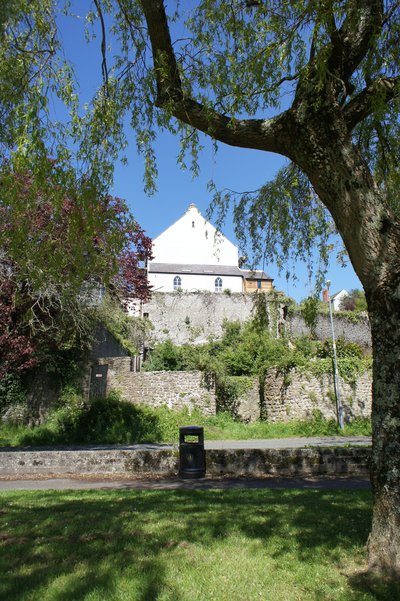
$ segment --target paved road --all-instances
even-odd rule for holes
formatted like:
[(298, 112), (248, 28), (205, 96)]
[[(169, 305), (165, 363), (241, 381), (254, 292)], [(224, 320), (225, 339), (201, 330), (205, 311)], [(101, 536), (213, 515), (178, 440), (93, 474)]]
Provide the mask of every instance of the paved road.
[(352, 437), (332, 436), (324, 437), (306, 437), (271, 439), (241, 440), (205, 441), (205, 448), (210, 450), (221, 449), (287, 449), (311, 447), (342, 446), (365, 446), (371, 444), (371, 438), (363, 436)]
[(176, 478), (155, 480), (97, 480), (54, 478), (42, 480), (6, 480), (0, 481), (0, 491), (9, 490), (56, 490), (97, 489), (174, 490), (178, 489), (191, 490), (232, 489), (253, 489), (257, 488), (268, 489), (332, 489), (363, 490), (371, 488), (368, 478), (329, 478), (323, 477), (297, 478), (278, 478), (270, 477), (261, 479), (215, 479), (207, 478), (196, 480), (184, 480)]
[[(205, 450), (254, 449), (286, 449), (316, 447), (343, 446), (367, 446), (371, 445), (371, 438), (364, 436), (345, 437), (343, 436), (328, 436), (324, 437), (294, 437), (274, 439), (227, 440), (205, 441)], [(15, 452), (25, 451), (56, 450), (70, 451), (83, 450), (93, 450), (91, 451), (112, 449), (127, 450), (144, 450), (148, 451), (164, 449), (177, 449), (179, 444), (159, 444), (145, 443), (143, 444), (121, 445), (88, 445), (41, 447), (3, 447), (0, 451)]]

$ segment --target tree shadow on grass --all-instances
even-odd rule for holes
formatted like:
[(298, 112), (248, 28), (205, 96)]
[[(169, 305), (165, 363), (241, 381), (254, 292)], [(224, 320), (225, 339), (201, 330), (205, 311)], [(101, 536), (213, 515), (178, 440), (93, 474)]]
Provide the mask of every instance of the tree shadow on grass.
[(355, 594), (354, 599), (360, 598), (360, 596), (368, 594), (377, 601), (394, 601), (400, 599), (400, 583), (398, 580), (390, 579), (386, 579), (366, 571), (364, 572), (359, 572), (349, 577), (349, 582)]
[[(366, 541), (370, 525), (370, 492), (301, 490), (243, 490), (103, 491), (7, 493), (2, 495), (3, 511), (0, 515), (1, 574), (0, 597), (12, 601), (41, 598), (45, 590), (53, 591), (49, 598), (59, 601), (78, 601), (97, 591), (99, 599), (128, 598), (137, 601), (156, 601), (168, 589), (171, 600), (180, 601), (180, 590), (171, 590), (171, 580), (166, 585), (166, 575), (171, 552), (191, 544), (207, 548), (237, 532), (250, 540), (257, 540), (268, 549), (269, 556), (279, 561), (293, 555), (303, 562), (312, 561), (321, 554), (325, 561), (337, 565), (345, 549), (360, 548)], [(360, 583), (353, 579), (349, 580), (355, 600), (363, 598)], [(395, 599), (389, 593), (390, 589), (382, 584), (379, 601)], [(129, 586), (130, 597), (120, 593), (120, 586)], [(317, 587), (308, 597), (318, 599)]]

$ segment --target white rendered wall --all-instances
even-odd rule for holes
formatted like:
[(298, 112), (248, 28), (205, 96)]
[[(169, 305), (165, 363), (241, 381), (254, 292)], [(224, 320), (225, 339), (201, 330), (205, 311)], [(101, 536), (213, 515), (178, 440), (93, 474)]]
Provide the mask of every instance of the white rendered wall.
[(339, 311), (340, 309), (340, 304), (343, 299), (348, 296), (348, 292), (345, 290), (343, 290), (339, 292), (332, 301), (333, 309), (335, 311)]
[[(181, 279), (181, 289), (185, 291), (195, 291), (199, 290), (215, 292), (215, 282), (217, 274), (210, 275), (192, 274), (156, 274), (148, 273), (150, 285), (153, 287), (153, 291), (164, 292), (170, 292), (174, 290), (173, 283), (175, 275), (179, 275)], [(243, 292), (243, 279), (239, 276), (220, 276), (222, 280), (222, 292), (227, 289), (233, 292)]]
[(153, 241), (153, 263), (163, 263), (238, 266), (238, 248), (221, 234), (216, 236), (216, 229), (200, 213), (196, 206), (192, 204), (181, 218), (168, 228)]

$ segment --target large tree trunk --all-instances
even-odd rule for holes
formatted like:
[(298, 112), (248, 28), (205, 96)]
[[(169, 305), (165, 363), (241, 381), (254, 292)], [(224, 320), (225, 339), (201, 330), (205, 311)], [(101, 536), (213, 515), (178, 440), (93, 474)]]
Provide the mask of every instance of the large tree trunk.
[(374, 298), (369, 300), (374, 362), (373, 373), (373, 404), (372, 409), (373, 445), (371, 471), (371, 480), (374, 498), (373, 522), (368, 544), (370, 569), (400, 577), (400, 300), (393, 299), (393, 291), (386, 291), (384, 295), (374, 294)]
[[(365, 289), (370, 317), (373, 348), (373, 393), (372, 414), (373, 436), (371, 478), (374, 500), (372, 531), (368, 539), (369, 566), (378, 572), (400, 577), (400, 225), (398, 217), (394, 215), (386, 204), (366, 164), (350, 140), (343, 139), (336, 145), (334, 135), (329, 135), (329, 125), (316, 133), (312, 131), (296, 148), (298, 164), (302, 163), (321, 199), (330, 211), (347, 248), (352, 264)], [(309, 144), (313, 138), (318, 141), (318, 148)]]

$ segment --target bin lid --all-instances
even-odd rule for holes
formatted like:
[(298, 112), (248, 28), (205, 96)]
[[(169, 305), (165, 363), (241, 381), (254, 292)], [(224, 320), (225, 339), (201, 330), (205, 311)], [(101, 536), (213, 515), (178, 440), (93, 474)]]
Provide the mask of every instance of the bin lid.
[(194, 426), (184, 426), (179, 428), (179, 432), (182, 434), (191, 435), (196, 435), (200, 434), (204, 431), (204, 427), (198, 426), (192, 425)]

